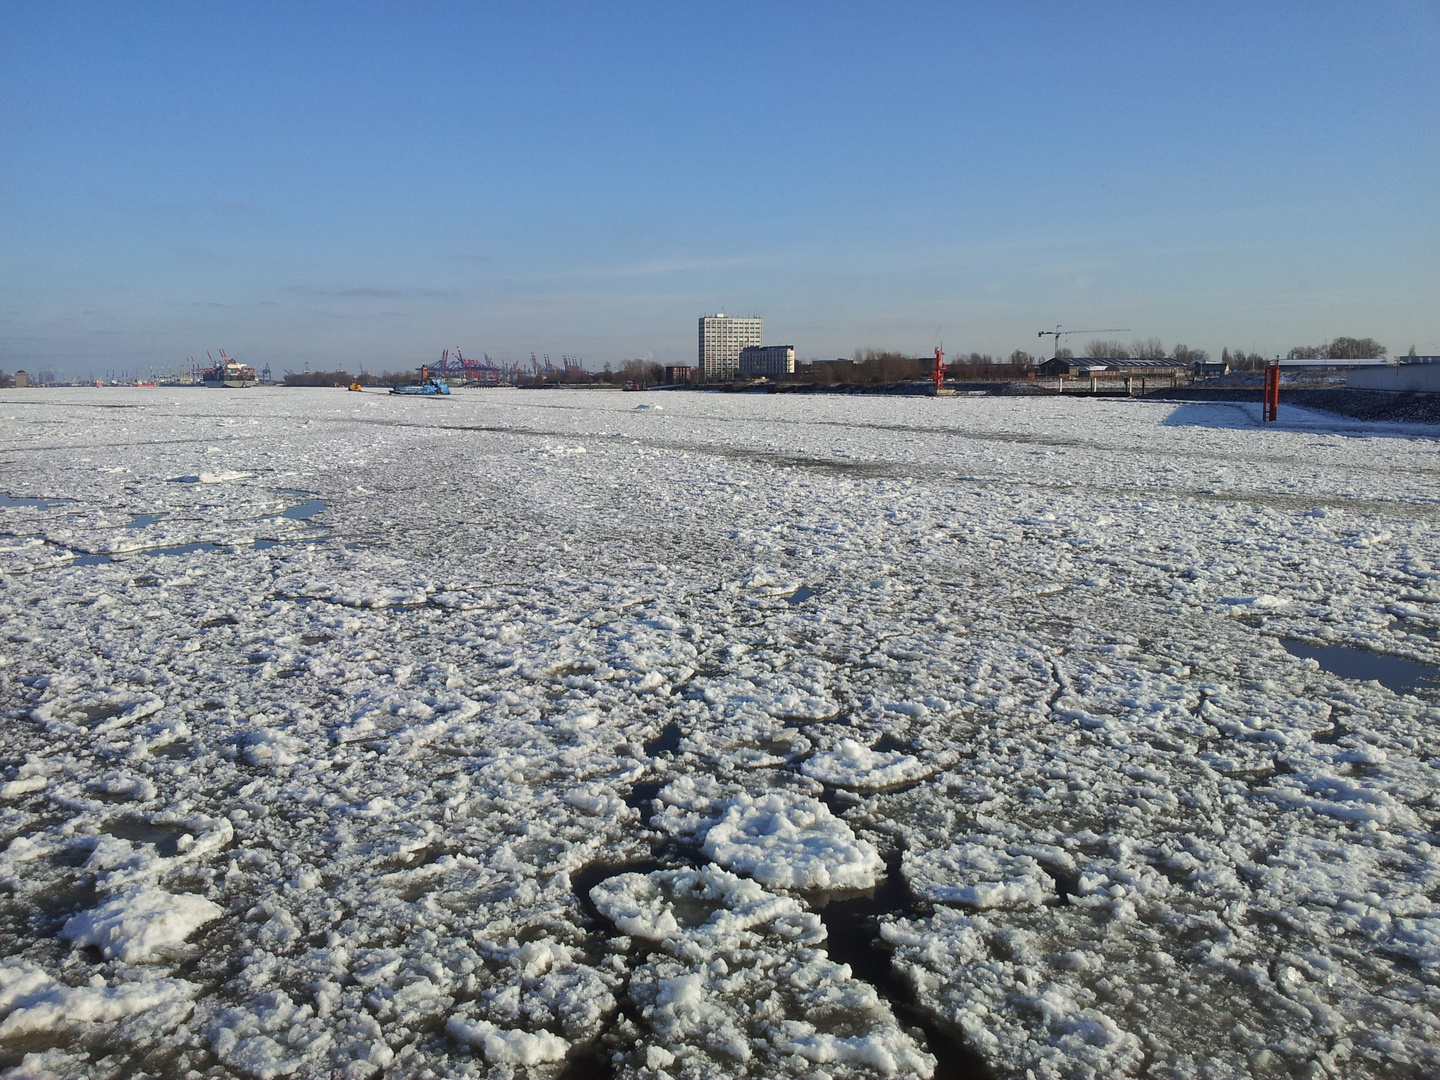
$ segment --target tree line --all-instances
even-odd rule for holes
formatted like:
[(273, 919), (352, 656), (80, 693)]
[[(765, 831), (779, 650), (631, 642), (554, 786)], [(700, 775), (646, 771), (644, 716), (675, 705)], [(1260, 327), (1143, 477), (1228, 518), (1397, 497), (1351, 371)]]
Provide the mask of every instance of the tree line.
[[(628, 383), (655, 385), (663, 381), (664, 369), (660, 364), (638, 359), (624, 361), (618, 368), (607, 362), (601, 371), (591, 372), (576, 368), (568, 368), (548, 375), (522, 374), (515, 381), (519, 386), (534, 386), (558, 383), (568, 385), (621, 385)], [(324, 387), (358, 385), (369, 387), (400, 385), (418, 382), (420, 371), (419, 367), (409, 370), (353, 373), (342, 369), (327, 371), (286, 372), (283, 385), (295, 387)]]
[[(1209, 353), (1202, 349), (1194, 349), (1178, 343), (1168, 353), (1159, 337), (1133, 340), (1129, 345), (1117, 340), (1095, 339), (1087, 343), (1084, 357), (1123, 359), (1171, 358), (1188, 366), (1209, 361)], [(1387, 348), (1373, 338), (1340, 336), (1325, 344), (1314, 346), (1296, 346), (1287, 353), (1289, 359), (1344, 360), (1379, 358), (1387, 355)], [(1232, 350), (1227, 346), (1222, 350), (1220, 361), (1233, 370), (1262, 370), (1268, 362), (1268, 357), (1241, 349)], [(1066, 347), (1056, 351), (1057, 357), (1074, 358), (1074, 352)]]
[(376, 386), (402, 384), (414, 382), (418, 377), (418, 369), (400, 372), (385, 371), (380, 373), (366, 372), (354, 374), (342, 369), (327, 372), (308, 371), (299, 373), (287, 372), (284, 377), (284, 385), (292, 387), (312, 387), (347, 386), (357, 383), (363, 386)]
[[(900, 350), (868, 347), (855, 350), (851, 359), (814, 360), (797, 364), (796, 372), (783, 381), (823, 384), (845, 383), (862, 385), (905, 382), (928, 378), (933, 372), (934, 356), (913, 357)], [(664, 366), (652, 361), (631, 358), (616, 366), (607, 362), (599, 372), (570, 368), (546, 376), (522, 375), (517, 383), (525, 387), (557, 383), (572, 386), (599, 385), (658, 385), (664, 382)], [(981, 381), (1028, 377), (1045, 358), (1018, 349), (1003, 357), (977, 352), (946, 357), (946, 378), (958, 381)], [(1172, 359), (1186, 367), (1210, 361), (1208, 351), (1178, 343), (1168, 350), (1160, 337), (1148, 337), (1126, 342), (1114, 339), (1094, 339), (1087, 343), (1083, 357), (1113, 359)], [(410, 383), (418, 379), (418, 369), (402, 371), (364, 372), (357, 375), (345, 371), (286, 373), (286, 386), (346, 386), (357, 382), (365, 387)], [(1374, 358), (1387, 355), (1386, 347), (1372, 338), (1341, 337), (1319, 346), (1298, 346), (1289, 350), (1288, 358), (1341, 360)], [(1233, 370), (1262, 370), (1269, 360), (1259, 354), (1226, 346), (1219, 360)], [(1073, 350), (1062, 346), (1054, 352), (1058, 358), (1075, 358)]]
[(1289, 350), (1288, 359), (1319, 359), (1334, 360), (1369, 359), (1385, 356), (1387, 351), (1385, 346), (1370, 338), (1338, 337), (1326, 345), (1314, 346), (1300, 346)]

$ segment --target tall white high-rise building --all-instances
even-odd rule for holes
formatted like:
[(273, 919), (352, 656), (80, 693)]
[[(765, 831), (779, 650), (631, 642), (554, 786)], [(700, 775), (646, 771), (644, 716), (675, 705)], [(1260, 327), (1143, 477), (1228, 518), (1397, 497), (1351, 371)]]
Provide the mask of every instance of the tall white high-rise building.
[(706, 380), (727, 380), (735, 378), (739, 363), (740, 353), (743, 348), (762, 345), (762, 318), (758, 316), (746, 317), (732, 317), (719, 313), (713, 316), (704, 316), (699, 321), (699, 364)]

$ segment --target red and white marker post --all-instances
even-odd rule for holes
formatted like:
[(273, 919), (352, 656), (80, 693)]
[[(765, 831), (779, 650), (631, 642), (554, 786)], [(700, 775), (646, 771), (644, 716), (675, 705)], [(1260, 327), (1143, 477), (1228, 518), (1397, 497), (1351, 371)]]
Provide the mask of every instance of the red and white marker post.
[(1265, 373), (1264, 390), (1262, 405), (1262, 421), (1269, 422), (1277, 422), (1278, 405), (1280, 382), (1280, 367), (1278, 361), (1272, 361), (1266, 365)]

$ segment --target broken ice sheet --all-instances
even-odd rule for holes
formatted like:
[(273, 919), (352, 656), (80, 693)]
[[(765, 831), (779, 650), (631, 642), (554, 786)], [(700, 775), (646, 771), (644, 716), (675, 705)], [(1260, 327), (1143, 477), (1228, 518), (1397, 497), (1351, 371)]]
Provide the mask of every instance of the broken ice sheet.
[[(620, 1075), (873, 1076), (924, 1069), (869, 983), (825, 966), (826, 941), (808, 941), (817, 888), (876, 883), (881, 850), (899, 852), (914, 905), (872, 916), (926, 1022), (963, 1033), (999, 1076), (1271, 1076), (1424, 1077), (1440, 1069), (1433, 997), (1437, 724), (1433, 700), (1334, 674), (1286, 653), (1281, 638), (1326, 642), (1435, 666), (1440, 579), (1434, 549), (1434, 430), (1371, 428), (1351, 439), (1318, 413), (1293, 428), (1209, 422), (1239, 407), (1096, 400), (670, 394), (662, 422), (614, 397), (574, 391), (463, 393), (422, 417), (376, 396), (294, 388), (244, 396), (153, 390), (132, 410), (80, 409), (106, 390), (34, 394), (0, 428), (33, 505), (0, 507), (0, 681), (14, 712), (0, 728), (0, 950), (50, 1005), (28, 1013), (7, 997), (0, 1018), (49, 1055), (35, 1070), (94, 1072), (87, 1047), (107, 1043), (241, 1075), (557, 1073), (587, 1055), (603, 1053)], [(699, 860), (795, 914), (740, 929), (736, 962), (701, 938), (722, 897), (634, 891), (635, 918), (677, 922), (662, 938), (598, 931), (570, 882), (585, 866)], [(213, 903), (224, 912), (153, 950), (126, 932), (146, 890)], [(302, 498), (324, 501), (324, 528), (280, 516)], [(112, 952), (57, 936), (73, 920)], [(868, 794), (859, 802), (822, 802), (821, 787)], [(164, 440), (135, 440), (138, 422), (166, 428)], [(41, 435), (74, 453), (33, 454)], [(95, 1044), (63, 1034), (77, 1015)], [(308, 539), (256, 550), (256, 538)], [(1311, 446), (1326, 430), (1344, 449)]]
[(599, 912), (623, 932), (653, 944), (630, 971), (629, 990), (644, 1016), (647, 1040), (680, 1068), (704, 1075), (722, 1075), (739, 1068), (747, 1075), (790, 1074), (797, 1060), (807, 1068), (855, 1068), (882, 1076), (933, 1076), (935, 1062), (898, 1023), (890, 1009), (871, 986), (852, 977), (849, 968), (830, 962), (823, 948), (825, 932), (820, 920), (795, 898), (770, 893), (755, 881), (712, 867), (616, 875), (593, 888), (590, 894)]

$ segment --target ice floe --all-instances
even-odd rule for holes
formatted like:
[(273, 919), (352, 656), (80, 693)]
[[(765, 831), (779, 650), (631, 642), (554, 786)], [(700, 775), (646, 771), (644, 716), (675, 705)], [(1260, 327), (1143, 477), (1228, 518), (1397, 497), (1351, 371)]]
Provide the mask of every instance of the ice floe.
[(883, 861), (872, 843), (856, 837), (849, 825), (833, 815), (825, 804), (815, 799), (775, 792), (756, 797), (741, 795), (722, 811), (718, 821), (704, 833), (703, 853), (728, 869), (744, 872), (763, 884), (782, 889), (862, 889), (872, 886), (883, 869)]
[(179, 979), (158, 979), (108, 984), (100, 976), (83, 986), (66, 985), (30, 963), (0, 963), (0, 1041), (86, 1025), (110, 1023), (142, 1013), (150, 1015), (150, 1024), (158, 1033), (170, 1030), (190, 1012), (192, 999), (201, 992), (201, 986)]
[(897, 751), (874, 751), (851, 739), (841, 739), (834, 749), (815, 754), (802, 765), (802, 772), (824, 783), (859, 790), (880, 790), (921, 779), (933, 771), (913, 755)]
[(131, 889), (109, 898), (96, 909), (81, 912), (69, 919), (59, 934), (79, 946), (94, 946), (107, 958), (115, 958), (127, 963), (143, 963), (180, 944), (197, 928), (221, 916), (224, 909), (203, 897), (187, 894), (176, 895), (152, 886)]

